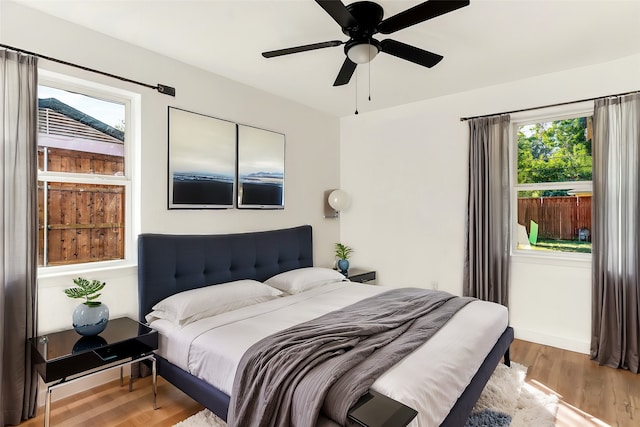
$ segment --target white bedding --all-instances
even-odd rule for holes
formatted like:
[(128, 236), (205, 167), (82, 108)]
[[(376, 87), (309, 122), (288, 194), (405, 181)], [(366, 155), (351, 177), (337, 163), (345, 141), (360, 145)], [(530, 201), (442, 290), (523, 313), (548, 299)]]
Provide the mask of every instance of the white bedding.
[[(231, 395), (236, 368), (244, 352), (255, 342), (275, 332), (316, 317), (389, 289), (379, 286), (340, 282), (200, 320), (181, 328), (163, 320), (154, 321), (151, 326), (160, 332), (159, 354), (180, 367)], [(427, 342), (388, 371), (373, 384), (372, 388), (417, 410), (419, 414), (409, 426), (431, 427), (440, 425), (508, 324), (508, 315), (505, 306), (481, 301), (474, 301), (463, 308), (437, 333)]]

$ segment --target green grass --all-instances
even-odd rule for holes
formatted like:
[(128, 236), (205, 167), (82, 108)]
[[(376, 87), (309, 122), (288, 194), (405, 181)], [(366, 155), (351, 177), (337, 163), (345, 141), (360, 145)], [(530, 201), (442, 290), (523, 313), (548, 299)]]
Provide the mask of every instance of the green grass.
[(536, 245), (531, 245), (531, 248), (535, 250), (556, 251), (568, 252), (585, 253), (591, 253), (592, 244), (589, 242), (566, 240), (556, 240), (538, 239)]

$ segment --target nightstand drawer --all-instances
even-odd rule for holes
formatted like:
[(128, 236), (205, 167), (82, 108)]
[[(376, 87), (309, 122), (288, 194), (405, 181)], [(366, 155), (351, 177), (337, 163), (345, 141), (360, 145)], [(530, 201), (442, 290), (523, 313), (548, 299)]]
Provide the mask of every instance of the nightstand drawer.
[(348, 279), (353, 282), (364, 283), (368, 283), (375, 282), (376, 278), (376, 271), (357, 269), (353, 268), (348, 271)]

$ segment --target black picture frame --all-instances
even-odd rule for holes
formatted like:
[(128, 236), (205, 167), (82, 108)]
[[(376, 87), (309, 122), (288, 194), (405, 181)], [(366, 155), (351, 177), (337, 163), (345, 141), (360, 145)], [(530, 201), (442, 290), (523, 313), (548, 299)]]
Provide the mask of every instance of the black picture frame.
[(242, 209), (284, 209), (285, 195), (285, 135), (280, 133), (240, 124), (237, 127), (238, 134), (237, 181), (238, 185), (237, 194), (237, 208)]
[(236, 155), (237, 127), (235, 123), (217, 118), (168, 106), (168, 209), (233, 209), (237, 191), (236, 178)]

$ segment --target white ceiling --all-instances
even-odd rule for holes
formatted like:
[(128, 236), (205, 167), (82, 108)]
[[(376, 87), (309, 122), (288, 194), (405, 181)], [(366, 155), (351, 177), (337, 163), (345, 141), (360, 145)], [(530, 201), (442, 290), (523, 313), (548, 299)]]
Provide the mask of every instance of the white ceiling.
[[(391, 38), (443, 55), (444, 59), (433, 68), (428, 69), (386, 54), (379, 54), (370, 64), (371, 101), (367, 101), (369, 82), (369, 65), (358, 66), (358, 110), (365, 112), (528, 77), (612, 60), (640, 52), (640, 0), (472, 0), (469, 6), (380, 38)], [(262, 57), (260, 52), (331, 40), (347, 40), (334, 20), (312, 0), (268, 0), (246, 1), (201, 0), (197, 1), (152, 0), (17, 0), (25, 5), (251, 86), (338, 116), (353, 115), (356, 101), (355, 74), (348, 86), (332, 87), (344, 58), (343, 46), (329, 48), (268, 59)], [(421, 1), (378, 0), (388, 17), (415, 5)]]

